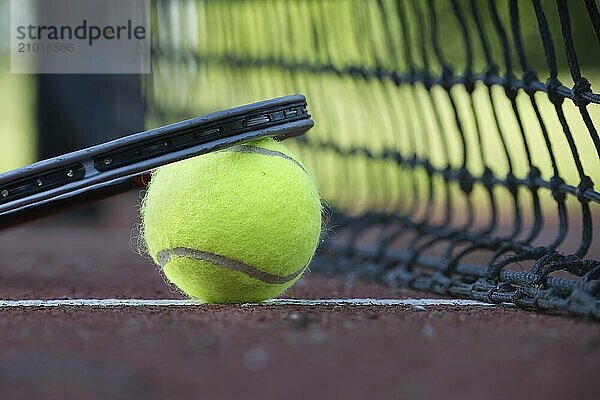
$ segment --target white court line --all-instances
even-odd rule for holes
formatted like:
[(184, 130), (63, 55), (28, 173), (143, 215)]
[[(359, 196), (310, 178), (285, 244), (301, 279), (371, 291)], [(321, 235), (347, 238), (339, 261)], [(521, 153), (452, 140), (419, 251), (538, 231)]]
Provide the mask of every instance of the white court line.
[[(490, 304), (477, 301), (457, 299), (378, 299), (370, 298), (326, 299), (285, 299), (274, 299), (258, 303), (241, 304), (240, 306), (275, 306), (286, 305), (305, 306), (309, 307), (314, 306), (418, 306), (424, 307), (429, 306), (492, 306)], [(197, 301), (191, 300), (163, 299), (67, 299), (45, 300), (0, 300), (0, 308), (21, 308), (44, 307), (94, 307), (98, 308), (113, 307), (142, 307), (153, 306), (166, 307), (189, 306), (202, 306), (203, 304)]]

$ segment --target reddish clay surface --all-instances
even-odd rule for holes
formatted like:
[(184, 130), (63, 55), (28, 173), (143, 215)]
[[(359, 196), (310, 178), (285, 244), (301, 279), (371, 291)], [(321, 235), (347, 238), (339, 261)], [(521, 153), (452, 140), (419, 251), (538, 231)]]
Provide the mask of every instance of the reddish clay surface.
[[(431, 399), (500, 398), (555, 399), (592, 397), (597, 391), (596, 375), (600, 368), (600, 324), (504, 307), (482, 308), (428, 307), (424, 310), (407, 307), (319, 307), (309, 308), (286, 306), (200, 306), (180, 308), (111, 308), (0, 309), (0, 399), (184, 399), (188, 398), (283, 399)], [(44, 298), (179, 298), (178, 294), (169, 290), (151, 263), (135, 254), (129, 247), (130, 230), (135, 222), (135, 197), (125, 196), (103, 203), (111, 206), (99, 213), (98, 219), (78, 221), (61, 216), (0, 232), (0, 297), (7, 299)], [(435, 297), (405, 290), (395, 291), (380, 285), (312, 274), (298, 283), (288, 295), (300, 298), (371, 297)]]

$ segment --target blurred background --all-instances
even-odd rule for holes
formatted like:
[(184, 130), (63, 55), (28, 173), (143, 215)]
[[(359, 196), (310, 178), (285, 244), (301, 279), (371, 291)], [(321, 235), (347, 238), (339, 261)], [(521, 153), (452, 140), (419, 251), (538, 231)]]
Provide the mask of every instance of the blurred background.
[[(10, 0), (1, 0), (0, 5), (0, 33), (6, 40), (1, 41), (0, 70), (0, 128), (0, 172), (16, 168), (42, 159), (48, 158), (132, 133), (143, 130), (145, 126), (145, 105), (140, 87), (144, 75), (134, 74), (23, 74), (10, 73), (9, 33), (10, 25)], [(43, 12), (61, 12), (61, 10), (47, 10)]]
[[(512, 74), (519, 83), (525, 70), (517, 41), (522, 42), (527, 64), (542, 84), (551, 74), (532, 2), (459, 0), (437, 1), (354, 0), (234, 1), (152, 0), (150, 4), (153, 48), (152, 74), (144, 75), (10, 75), (7, 43), (2, 44), (0, 83), (0, 172), (41, 159), (170, 122), (245, 103), (297, 92), (308, 96), (310, 110), (317, 124), (305, 141), (290, 142), (316, 176), (326, 202), (335, 209), (354, 216), (369, 212), (404, 213), (410, 199), (424, 207), (429, 189), (425, 168), (406, 168), (385, 155), (394, 150), (406, 159), (427, 159), (437, 169), (466, 167), (474, 176), (482, 175), (486, 166), (501, 179), (510, 172), (524, 180), (534, 164), (548, 181), (554, 173), (538, 120), (528, 95), (520, 90), (514, 107), (500, 83), (489, 89), (481, 80), (491, 65), (497, 66), (497, 78)], [(600, 45), (585, 1), (568, 2), (569, 19), (581, 73), (594, 85), (600, 79)], [(552, 145), (562, 179), (576, 187), (580, 180), (573, 153), (555, 109), (543, 90), (534, 94)], [(562, 107), (585, 173), (595, 182), (600, 181), (597, 147), (579, 109), (568, 99)], [(554, 47), (560, 82), (568, 89), (575, 84), (567, 59), (557, 2), (541, 1)], [(458, 80), (467, 72), (479, 77), (471, 94), (461, 83), (447, 90), (439, 86), (428, 87), (424, 81), (445, 75)], [(0, 31), (6, 38), (9, 25), (8, 0), (0, 0)], [(540, 194), (551, 223), (556, 205), (548, 190)], [(528, 191), (518, 193), (524, 205), (523, 219), (527, 220), (533, 213)], [(592, 124), (600, 120), (600, 106), (591, 103), (587, 108)], [(472, 198), (485, 203), (487, 189), (476, 183)], [(500, 204), (510, 203), (510, 192), (501, 186), (496, 192)], [(459, 200), (466, 196), (456, 187), (451, 193)], [(512, 217), (510, 207), (500, 208), (509, 221)], [(483, 217), (490, 211), (483, 207), (474, 210)], [(569, 196), (568, 203), (576, 209), (578, 202)], [(461, 216), (460, 201), (453, 215)], [(443, 209), (445, 200), (439, 199), (438, 208)], [(500, 150), (506, 144), (508, 158)]]
[[(325, 81), (315, 74), (294, 82), (294, 88), (275, 73), (269, 87), (251, 88), (252, 82), (225, 81), (230, 77), (221, 77), (222, 85), (229, 83), (230, 87), (220, 93), (208, 92), (214, 87), (184, 87), (190, 83), (205, 83), (210, 70), (204, 65), (196, 65), (173, 58), (186, 73), (157, 60), (152, 76), (102, 75), (23, 75), (9, 73), (9, 49), (7, 40), (0, 42), (0, 142), (0, 171), (10, 170), (41, 159), (137, 131), (158, 123), (156, 115), (146, 116), (141, 87), (145, 84), (145, 93), (157, 93), (164, 108), (176, 109), (178, 113), (191, 116), (236, 104), (234, 96), (247, 102), (256, 100), (267, 94), (285, 94), (291, 89), (308, 92), (309, 86), (318, 86), (323, 93)], [(376, 54), (360, 53), (361, 41), (378, 39), (370, 46), (375, 49), (387, 46), (386, 39), (371, 26), (352, 26), (352, 19), (361, 13), (377, 11), (379, 1), (358, 2), (345, 0), (329, 0), (318, 6), (309, 1), (275, 2), (261, 0), (242, 5), (235, 1), (174, 1), (152, 1), (152, 17), (157, 27), (154, 38), (158, 50), (180, 51), (180, 55), (189, 56), (189, 51), (214, 57), (234, 53), (241, 57), (262, 55), (265, 59), (275, 56), (289, 56), (298, 61), (369, 66), (378, 62), (398, 71), (405, 71), (409, 68), (405, 60), (383, 59)], [(583, 73), (593, 84), (600, 68), (600, 52), (583, 0), (569, 3), (573, 34), (577, 41), (577, 52)], [(544, 79), (548, 72), (533, 9), (528, 2), (521, 2), (520, 25), (530, 65)], [(459, 28), (449, 2), (437, 2), (440, 38), (460, 37)], [(441, 40), (442, 51), (448, 62), (460, 69), (465, 63), (465, 46), (458, 40)], [(555, 42), (561, 44), (559, 16), (553, 1), (542, 1)], [(293, 43), (266, 36), (286, 24), (273, 24), (277, 17), (290, 18), (290, 29), (297, 29)], [(10, 26), (9, 0), (0, 0), (0, 34), (7, 39)], [(568, 87), (570, 81), (565, 52), (559, 48), (557, 55), (561, 76)], [(474, 71), (482, 71), (485, 66), (484, 53), (477, 48), (474, 53)], [(497, 5), (500, 16), (505, 22), (509, 21), (507, 1), (499, 0)], [(308, 28), (318, 27), (318, 18), (329, 21), (326, 32), (311, 32)], [(502, 57), (501, 43), (491, 36), (492, 53)], [(343, 109), (342, 94), (330, 91), (339, 109)], [(493, 30), (489, 13), (482, 12), (482, 19), (488, 30)], [(408, 28), (414, 30), (415, 18), (407, 7)], [(375, 96), (380, 88), (370, 85), (362, 93)], [(318, 44), (320, 52), (314, 53), (316, 36), (329, 43)], [(465, 11), (469, 8), (468, 0), (458, 1)], [(361, 103), (360, 99), (345, 97), (347, 103)], [(317, 116), (326, 113), (314, 106), (312, 112)], [(439, 66), (432, 63), (431, 71), (440, 74)], [(511, 46), (513, 61), (517, 65), (515, 47)], [(374, 33), (359, 37), (360, 32), (370, 30)], [(383, 7), (391, 7), (392, 2), (383, 1)], [(331, 116), (325, 115), (317, 120), (329, 120)], [(335, 15), (340, 22), (328, 20)], [(188, 104), (188, 97), (196, 97)], [(418, 51), (419, 42), (413, 45)]]

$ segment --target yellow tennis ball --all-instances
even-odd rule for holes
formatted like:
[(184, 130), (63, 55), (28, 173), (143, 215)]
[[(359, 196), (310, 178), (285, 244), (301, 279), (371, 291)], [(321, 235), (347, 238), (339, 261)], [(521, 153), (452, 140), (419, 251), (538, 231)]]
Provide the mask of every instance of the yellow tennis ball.
[(306, 270), (318, 245), (321, 229), (321, 204), (315, 182), (303, 166), (284, 145), (271, 139), (264, 139), (253, 143), (238, 146), (164, 166), (155, 171), (142, 204), (142, 234), (149, 254), (167, 278), (189, 296), (210, 303), (228, 303), (257, 302), (277, 296), (291, 286)]

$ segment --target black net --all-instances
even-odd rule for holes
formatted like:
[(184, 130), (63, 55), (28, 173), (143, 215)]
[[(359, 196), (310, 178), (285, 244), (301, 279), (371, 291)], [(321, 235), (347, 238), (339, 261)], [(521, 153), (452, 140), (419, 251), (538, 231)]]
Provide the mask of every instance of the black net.
[(594, 187), (600, 179), (600, 140), (597, 129), (600, 118), (600, 95), (593, 92), (590, 82), (600, 81), (600, 15), (595, 1), (450, 0), (446, 1), (361, 0), (219, 1), (157, 1), (153, 3), (153, 71), (145, 88), (151, 111), (151, 125), (253, 101), (297, 92), (305, 94), (317, 125), (309, 134), (290, 143), (316, 177), (328, 209), (323, 242), (312, 269), (442, 294), (547, 311), (553, 310), (600, 319), (600, 242), (593, 239), (593, 222), (600, 220), (600, 194)]

